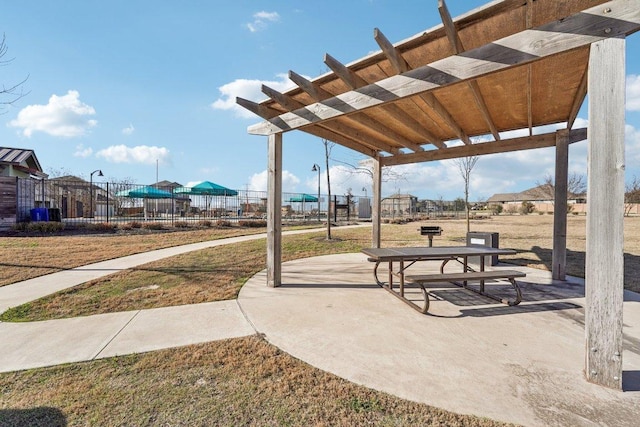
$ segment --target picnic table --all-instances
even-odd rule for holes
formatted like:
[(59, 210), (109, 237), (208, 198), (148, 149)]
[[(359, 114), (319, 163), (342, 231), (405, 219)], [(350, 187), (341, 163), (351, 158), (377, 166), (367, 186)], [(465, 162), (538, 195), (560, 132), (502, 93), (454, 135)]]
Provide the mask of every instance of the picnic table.
[[(361, 251), (368, 256), (368, 260), (375, 263), (374, 276), (376, 283), (415, 309), (426, 314), (429, 308), (429, 293), (425, 287), (427, 283), (444, 282), (450, 282), (508, 305), (518, 305), (521, 301), (521, 291), (515, 279), (517, 277), (525, 277), (525, 273), (516, 270), (498, 269), (485, 271), (485, 256), (516, 254), (515, 250), (495, 248), (484, 246), (449, 246), (447, 247), (405, 247), (383, 248), (366, 248)], [(514, 299), (507, 299), (495, 296), (485, 291), (485, 280), (502, 280), (509, 280), (516, 294)], [(441, 261), (439, 273), (410, 275), (406, 274), (406, 270), (418, 262), (425, 261)], [(422, 308), (405, 297), (405, 284), (416, 285), (420, 288), (424, 302)], [(462, 265), (462, 272), (444, 273), (445, 267), (450, 261), (454, 261)], [(386, 282), (381, 280), (378, 275), (378, 268), (383, 263), (387, 263), (388, 277)], [(469, 257), (479, 257), (479, 269), (476, 270), (469, 265)], [(468, 287), (470, 281), (479, 281), (479, 286), (478, 290)], [(394, 287), (394, 277), (398, 278), (398, 291)], [(394, 263), (397, 263), (397, 269), (394, 269)]]

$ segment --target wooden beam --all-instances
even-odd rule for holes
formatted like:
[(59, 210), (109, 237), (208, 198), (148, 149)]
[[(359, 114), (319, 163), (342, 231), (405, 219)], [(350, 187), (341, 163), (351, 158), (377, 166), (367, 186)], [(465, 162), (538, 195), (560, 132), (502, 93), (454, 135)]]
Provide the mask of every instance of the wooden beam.
[(585, 372), (588, 381), (619, 390), (622, 388), (624, 262), (624, 218), (625, 162), (624, 157), (625, 141), (625, 40), (621, 38), (603, 40), (593, 43), (590, 50), (588, 88), (589, 96), (589, 129), (588, 172), (585, 278), (585, 331), (586, 343)]
[[(527, 113), (529, 133), (530, 136), (533, 135), (533, 122), (532, 99), (532, 66), (530, 63), (527, 67)], [(528, 1), (526, 4), (525, 27), (526, 29), (530, 29), (532, 27), (533, 17), (533, 2)]]
[(347, 67), (327, 53), (324, 58), (324, 62), (348, 87), (353, 90), (368, 85), (368, 82), (367, 82), (353, 71)]
[(323, 89), (318, 85), (310, 81), (298, 74), (290, 70), (287, 77), (292, 81), (316, 101), (321, 101), (333, 97), (333, 94), (330, 93)]
[[(411, 68), (400, 52), (399, 52), (379, 29), (375, 27), (374, 32), (374, 38), (398, 74), (409, 71)], [(439, 148), (447, 148), (443, 141), (438, 138), (432, 133), (409, 115), (393, 104), (388, 104), (389, 107), (395, 107), (394, 112), (395, 117), (400, 121), (408, 128)], [(440, 109), (446, 111), (442, 105), (432, 96), (434, 105), (437, 103)], [(445, 121), (452, 118), (447, 111)], [(460, 128), (456, 123), (455, 128)], [(417, 101), (413, 101), (417, 106)]]
[(423, 101), (446, 122), (449, 127), (455, 132), (463, 143), (467, 145), (471, 144), (470, 138), (457, 122), (451, 115), (447, 109), (440, 103), (433, 93), (425, 93), (418, 96)]
[(381, 247), (381, 204), (382, 200), (381, 196), (382, 178), (382, 167), (379, 158), (373, 158), (373, 182), (372, 189), (373, 195), (372, 218), (372, 247), (377, 248)]
[(447, 37), (455, 53), (458, 54), (464, 52), (464, 48), (458, 34), (457, 30), (444, 0), (438, 0), (438, 10), (440, 14)]
[[(438, 9), (448, 38), (453, 50), (456, 55), (464, 52), (465, 50), (454, 23), (444, 0), (438, 0)], [(496, 141), (500, 140), (500, 137), (485, 100), (478, 85), (477, 81), (472, 80), (467, 83), (473, 95), (476, 102), (476, 104)]]
[(384, 35), (378, 28), (374, 28), (374, 38), (389, 61), (399, 74), (409, 71), (411, 68), (407, 62), (401, 54)]
[(567, 230), (568, 162), (568, 154), (569, 142), (567, 130), (561, 130), (556, 132), (556, 151), (555, 174), (554, 197), (554, 216), (553, 239), (552, 266), (552, 278), (555, 280), (565, 280), (566, 272), (566, 252)]
[(302, 111), (286, 113), (264, 122), (249, 126), (248, 133), (263, 135), (294, 130), (301, 127), (361, 111), (401, 99), (495, 73), (519, 65), (531, 63), (546, 57), (582, 47), (606, 38), (624, 36), (640, 29), (640, 0), (613, 0), (560, 20), (518, 33), (458, 55), (445, 58), (396, 76), (389, 77), (372, 84), (305, 107)]
[(369, 145), (370, 140), (363, 141), (359, 139), (354, 139), (335, 132), (320, 125), (303, 130), (308, 133), (337, 143), (345, 147), (346, 147), (370, 157), (374, 157), (378, 155), (379, 151), (384, 151), (379, 148)]
[(240, 97), (236, 97), (236, 103), (241, 106), (264, 119), (269, 119), (278, 115), (283, 114), (279, 111), (266, 106)]
[[(400, 153), (398, 148), (384, 142), (381, 138), (360, 133), (355, 129), (343, 123), (334, 121), (323, 123), (320, 127), (332, 132), (343, 136), (352, 140), (358, 141), (362, 144), (369, 145), (379, 150), (388, 152), (394, 154)], [(365, 124), (370, 131), (378, 133), (384, 137), (393, 139), (399, 143), (411, 148), (417, 145), (392, 130), (362, 113), (357, 115), (344, 117), (344, 120)], [(276, 90), (263, 85), (262, 92), (286, 109), (293, 110), (304, 107), (305, 105), (287, 95), (283, 94)]]
[(571, 110), (567, 124), (567, 128), (570, 129), (572, 128), (574, 124), (580, 109), (582, 105), (587, 94), (588, 84), (588, 65), (584, 73), (576, 93), (576, 95), (573, 101)]
[[(554, 146), (556, 142), (555, 132), (545, 134), (509, 139), (491, 142), (479, 143), (455, 147), (450, 147), (445, 150), (431, 150), (420, 153), (405, 154), (380, 158), (383, 166), (389, 166), (412, 163), (449, 159), (461, 157), (484, 155), (541, 148)], [(570, 131), (568, 137), (570, 143), (587, 139), (587, 130), (584, 128)]]
[(282, 247), (281, 243), (282, 231), (282, 215), (281, 211), (282, 199), (282, 134), (274, 134), (269, 136), (268, 141), (268, 186), (267, 209), (267, 286), (273, 287), (277, 287), (281, 285), (281, 279)]
[(260, 90), (266, 95), (279, 104), (285, 109), (291, 111), (299, 109), (304, 108), (305, 105), (289, 96), (282, 93), (263, 84)]

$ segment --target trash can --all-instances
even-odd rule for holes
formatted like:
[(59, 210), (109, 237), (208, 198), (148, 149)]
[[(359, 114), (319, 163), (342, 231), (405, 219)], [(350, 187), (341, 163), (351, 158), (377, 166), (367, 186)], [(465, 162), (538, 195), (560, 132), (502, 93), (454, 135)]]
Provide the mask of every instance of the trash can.
[(61, 222), (61, 210), (58, 208), (49, 208), (48, 211), (48, 220), (51, 221), (57, 222)]
[(31, 220), (31, 221), (35, 222), (44, 221), (49, 221), (48, 209), (46, 208), (34, 208), (30, 210)]
[[(499, 233), (495, 232), (468, 232), (466, 241), (468, 246), (485, 246), (493, 248), (499, 248)], [(494, 266), (499, 263), (497, 254), (492, 256), (485, 256), (485, 266)], [(480, 264), (480, 257), (469, 257), (468, 263), (478, 265)]]

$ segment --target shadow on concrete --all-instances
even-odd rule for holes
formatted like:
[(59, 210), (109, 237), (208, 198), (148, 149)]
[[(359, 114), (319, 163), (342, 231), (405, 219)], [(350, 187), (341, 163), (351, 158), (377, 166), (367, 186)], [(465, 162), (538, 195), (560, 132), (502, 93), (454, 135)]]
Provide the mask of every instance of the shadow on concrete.
[[(624, 253), (624, 278), (625, 288), (632, 290), (635, 289), (640, 289), (640, 275), (638, 272), (640, 269), (640, 256), (635, 255), (628, 253)], [(533, 246), (529, 251), (537, 255), (538, 260), (532, 260), (524, 258), (512, 258), (504, 261), (524, 266), (528, 265), (530, 266), (537, 265), (541, 268), (551, 271), (552, 267), (552, 249), (544, 248), (537, 246)], [(581, 251), (574, 251), (567, 249), (567, 266), (574, 266), (574, 269), (567, 271), (567, 274), (578, 276), (584, 276), (586, 253)]]
[(60, 409), (49, 407), (38, 407), (27, 409), (0, 409), (0, 426), (19, 426), (42, 427), (64, 427), (68, 425), (66, 417)]

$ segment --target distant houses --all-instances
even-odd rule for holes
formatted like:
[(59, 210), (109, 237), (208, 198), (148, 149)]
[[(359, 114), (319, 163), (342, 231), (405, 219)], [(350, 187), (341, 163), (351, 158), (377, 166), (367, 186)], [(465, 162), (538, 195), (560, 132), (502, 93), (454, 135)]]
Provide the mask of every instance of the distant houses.
[[(515, 210), (525, 202), (533, 203), (537, 212), (553, 212), (554, 208), (554, 190), (552, 186), (544, 184), (523, 191), (518, 193), (498, 193), (493, 195), (486, 201), (487, 205), (502, 205), (505, 211)], [(568, 193), (568, 203), (571, 207), (571, 212), (586, 212), (586, 193), (576, 194)]]

